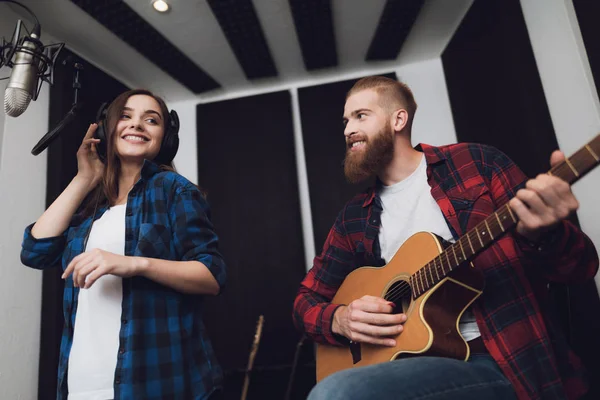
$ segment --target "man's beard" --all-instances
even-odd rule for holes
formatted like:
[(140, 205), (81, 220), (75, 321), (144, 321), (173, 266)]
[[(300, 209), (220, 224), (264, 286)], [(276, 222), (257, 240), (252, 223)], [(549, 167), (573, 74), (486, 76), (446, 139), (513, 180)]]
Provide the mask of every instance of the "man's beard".
[(384, 167), (392, 161), (394, 152), (394, 141), (391, 126), (389, 123), (373, 137), (374, 138), (369, 140), (365, 137), (365, 149), (354, 152), (348, 147), (344, 161), (344, 170), (347, 181), (354, 184), (362, 182), (374, 176)]

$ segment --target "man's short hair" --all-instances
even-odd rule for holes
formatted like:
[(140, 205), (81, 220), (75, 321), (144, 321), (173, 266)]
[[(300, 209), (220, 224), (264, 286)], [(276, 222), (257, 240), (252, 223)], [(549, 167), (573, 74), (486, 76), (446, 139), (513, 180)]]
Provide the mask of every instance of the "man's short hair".
[(355, 83), (353, 87), (347, 92), (346, 100), (352, 95), (360, 91), (369, 89), (373, 89), (379, 94), (379, 98), (382, 106), (390, 110), (395, 110), (399, 108), (404, 108), (408, 114), (407, 126), (410, 131), (417, 107), (412, 91), (406, 84), (383, 76), (370, 76), (361, 79)]

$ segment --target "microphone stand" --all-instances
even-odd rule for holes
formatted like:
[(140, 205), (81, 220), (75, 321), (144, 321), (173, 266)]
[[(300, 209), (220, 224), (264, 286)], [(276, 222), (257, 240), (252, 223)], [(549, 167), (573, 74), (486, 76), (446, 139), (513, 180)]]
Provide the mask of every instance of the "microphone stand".
[[(64, 129), (69, 123), (71, 123), (76, 116), (78, 111), (80, 111), (82, 107), (82, 103), (79, 103), (79, 90), (81, 89), (80, 76), (80, 71), (83, 70), (83, 64), (74, 61), (73, 66), (75, 71), (73, 80), (74, 98), (71, 109), (70, 110), (54, 129), (44, 135), (34, 147), (31, 152), (35, 157), (48, 147), (48, 145), (58, 137), (58, 133)], [(62, 62), (64, 66), (71, 61), (70, 56)]]

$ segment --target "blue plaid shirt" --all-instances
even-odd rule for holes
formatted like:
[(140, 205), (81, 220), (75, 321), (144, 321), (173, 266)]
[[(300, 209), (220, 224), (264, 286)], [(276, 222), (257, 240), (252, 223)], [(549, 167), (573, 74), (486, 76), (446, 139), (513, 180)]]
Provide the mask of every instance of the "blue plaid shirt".
[[(222, 384), (222, 371), (216, 359), (201, 317), (203, 296), (185, 294), (143, 277), (123, 278), (122, 322), (119, 337), (120, 342), (114, 381), (114, 399), (205, 399)], [(195, 260), (205, 264), (222, 288), (226, 278), (224, 262), (218, 248), (218, 239), (209, 218), (209, 207), (198, 188), (177, 173), (161, 171), (155, 163), (145, 162), (140, 179), (129, 192), (126, 213), (125, 255), (180, 261)], [(21, 259), (23, 264), (38, 269), (52, 267), (62, 259), (63, 271), (73, 258), (84, 251), (84, 241), (92, 222), (92, 216), (84, 219), (75, 217), (66, 231), (59, 237), (36, 239), (31, 235), (31, 226), (26, 228), (22, 245)], [(67, 399), (67, 365), (72, 342), (79, 289), (74, 287), (71, 276), (65, 281), (63, 314), (65, 318), (58, 371), (58, 399)], [(107, 207), (99, 207), (95, 219), (101, 218)]]

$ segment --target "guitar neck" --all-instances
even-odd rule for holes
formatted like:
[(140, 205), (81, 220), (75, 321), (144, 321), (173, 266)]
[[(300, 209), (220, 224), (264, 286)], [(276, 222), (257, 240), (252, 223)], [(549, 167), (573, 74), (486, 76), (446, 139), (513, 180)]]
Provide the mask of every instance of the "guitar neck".
[[(470, 260), (476, 255), (491, 244), (505, 233), (515, 227), (518, 221), (517, 215), (513, 213), (509, 205), (505, 204), (448, 247), (439, 255), (411, 276), (410, 283), (413, 289), (413, 297), (417, 298), (437, 284), (456, 268), (465, 262)], [(585, 175), (600, 163), (600, 134), (563, 162), (552, 168), (548, 173), (562, 179), (571, 185)]]
[(258, 320), (254, 338), (250, 353), (244, 381), (242, 389), (241, 400), (245, 400), (248, 392), (250, 377), (250, 373), (253, 367), (255, 357), (259, 347), (260, 341), (262, 334), (262, 330), (264, 322), (264, 316), (260, 315)]

